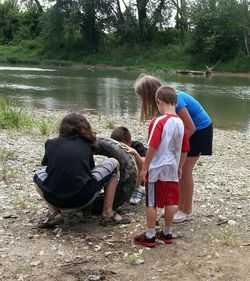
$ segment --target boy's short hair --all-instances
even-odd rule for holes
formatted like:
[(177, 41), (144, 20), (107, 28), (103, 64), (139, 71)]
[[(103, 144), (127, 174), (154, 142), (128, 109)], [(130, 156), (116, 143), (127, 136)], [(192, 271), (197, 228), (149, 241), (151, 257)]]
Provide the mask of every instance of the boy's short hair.
[(131, 136), (130, 131), (125, 127), (121, 126), (114, 128), (111, 134), (111, 138), (115, 140), (123, 143), (127, 143), (131, 140)]
[(156, 95), (155, 97), (157, 102), (158, 99), (168, 104), (175, 105), (177, 104), (177, 94), (175, 89), (171, 87), (167, 86), (162, 86), (156, 91)]

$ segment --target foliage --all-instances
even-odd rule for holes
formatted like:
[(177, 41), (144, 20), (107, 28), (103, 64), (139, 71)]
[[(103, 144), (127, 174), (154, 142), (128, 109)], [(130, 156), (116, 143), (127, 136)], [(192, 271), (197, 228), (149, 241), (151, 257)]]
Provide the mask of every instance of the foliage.
[(106, 124), (106, 129), (114, 129), (115, 127), (115, 122), (113, 120), (109, 120)]
[[(16, 0), (5, 0), (0, 6), (0, 45), (5, 45), (14, 50), (13, 45), (16, 49), (10, 56), (8, 52), (0, 54), (0, 61), (12, 63), (18, 63), (28, 61), (36, 63), (44, 59), (109, 63), (139, 66), (145, 65), (149, 67), (163, 65), (165, 60), (165, 68), (172, 66), (187, 65), (198, 60), (198, 65), (208, 63), (236, 61), (233, 65), (237, 67), (238, 58), (250, 57), (250, 22), (249, 3), (245, 0), (134, 0), (127, 1), (119, 0), (57, 0), (46, 7), (42, 7), (39, 2), (22, 1), (22, 9)], [(248, 66), (244, 63), (243, 71), (249, 70)], [(155, 65), (153, 59), (157, 59)], [(160, 50), (159, 55), (155, 52)], [(172, 51), (176, 47), (176, 52)], [(158, 61), (162, 57), (162, 62)]]
[(231, 245), (233, 243), (234, 239), (234, 237), (232, 229), (227, 225), (223, 228), (222, 234), (223, 244), (227, 246)]
[(7, 184), (11, 182), (11, 179), (13, 179), (15, 175), (14, 170), (8, 165), (8, 161), (10, 160), (14, 160), (16, 158), (15, 153), (15, 151), (12, 151), (5, 148), (0, 148), (0, 160), (1, 174), (2, 180), (4, 180)]
[(202, 60), (214, 62), (219, 60), (223, 61), (233, 57), (237, 54), (244, 44), (244, 41), (242, 21), (245, 17), (245, 3), (240, 3), (236, 0), (198, 0), (193, 2), (191, 20), (193, 28), (191, 32), (190, 43), (189, 49), (192, 53), (202, 57)]
[(20, 25), (19, 10), (16, 1), (12, 0), (7, 0), (9, 1), (6, 1), (2, 4), (0, 4), (0, 44), (7, 44), (13, 41), (15, 34), (17, 31)]
[(144, 262), (143, 258), (142, 260), (139, 253), (134, 253), (128, 256), (128, 258), (129, 262), (133, 265), (137, 265), (145, 263)]

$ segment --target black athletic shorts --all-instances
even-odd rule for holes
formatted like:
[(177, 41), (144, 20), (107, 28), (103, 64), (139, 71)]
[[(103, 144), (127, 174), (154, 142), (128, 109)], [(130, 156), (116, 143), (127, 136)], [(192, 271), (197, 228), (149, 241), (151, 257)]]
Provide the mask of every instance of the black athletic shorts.
[(198, 130), (191, 136), (189, 140), (190, 146), (190, 151), (189, 151), (187, 156), (190, 157), (196, 157), (200, 155), (212, 155), (212, 150), (213, 130), (213, 126), (212, 124), (207, 127), (203, 129), (199, 130)]

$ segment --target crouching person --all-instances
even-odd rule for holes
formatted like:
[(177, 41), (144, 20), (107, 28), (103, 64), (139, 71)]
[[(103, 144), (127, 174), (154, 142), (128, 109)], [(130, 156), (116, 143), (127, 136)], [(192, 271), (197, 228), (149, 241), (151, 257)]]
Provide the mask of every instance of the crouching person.
[(102, 189), (104, 188), (104, 201), (102, 214), (100, 223), (104, 225), (123, 223), (127, 220), (117, 214), (113, 210), (113, 203), (118, 181), (119, 162), (113, 158), (109, 158), (105, 160), (99, 165), (95, 166), (93, 155), (96, 147), (96, 136), (86, 118), (80, 114), (73, 113), (66, 116), (62, 121), (59, 128), (59, 137), (47, 140), (45, 144), (45, 154), (41, 165), (46, 166), (46, 170), (37, 171), (34, 176), (34, 181), (37, 186), (37, 191), (47, 204), (50, 212), (49, 216), (40, 226), (45, 228), (49, 228), (63, 223), (64, 219), (61, 212), (61, 209), (85, 208), (95, 200)]

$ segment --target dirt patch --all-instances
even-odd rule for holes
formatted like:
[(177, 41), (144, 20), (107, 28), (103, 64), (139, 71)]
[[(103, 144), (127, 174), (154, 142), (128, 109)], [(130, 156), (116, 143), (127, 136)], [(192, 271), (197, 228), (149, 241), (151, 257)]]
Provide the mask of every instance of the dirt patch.
[[(214, 153), (213, 157), (202, 157), (195, 170), (194, 220), (187, 223), (175, 225), (174, 229), (177, 237), (173, 245), (164, 245), (158, 241), (156, 249), (148, 249), (136, 246), (131, 242), (134, 235), (144, 230), (146, 226), (144, 202), (137, 206), (130, 206), (125, 213), (133, 220), (130, 225), (110, 227), (103, 227), (99, 225), (99, 217), (83, 213), (78, 213), (70, 220), (71, 226), (59, 239), (52, 230), (42, 230), (37, 227), (38, 223), (47, 216), (47, 208), (36, 193), (32, 178), (34, 171), (40, 168), (40, 163), (43, 153), (45, 140), (49, 137), (41, 136), (37, 130), (29, 133), (0, 130), (0, 147), (12, 152), (9, 158), (1, 162), (0, 203), (0, 280), (34, 280), (38, 281), (53, 280), (69, 281), (88, 280), (128, 281), (141, 280), (179, 280), (183, 281), (198, 280), (250, 280), (249, 268), (250, 264), (250, 187), (249, 180), (250, 160), (250, 146), (249, 135), (231, 131), (215, 130)], [(133, 137), (145, 143), (146, 139), (147, 124), (140, 124), (137, 120), (111, 117), (103, 117), (91, 115), (87, 117), (99, 135), (110, 136), (111, 129), (107, 129), (106, 123), (111, 120), (116, 125), (123, 125), (131, 128)], [(39, 117), (45, 116), (60, 120), (65, 112), (40, 111), (33, 113)], [(138, 258), (141, 264), (135, 265)], [(5, 176), (3, 181), (3, 170)]]

